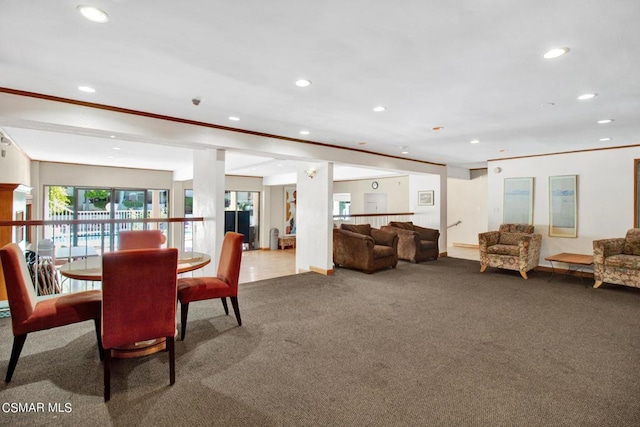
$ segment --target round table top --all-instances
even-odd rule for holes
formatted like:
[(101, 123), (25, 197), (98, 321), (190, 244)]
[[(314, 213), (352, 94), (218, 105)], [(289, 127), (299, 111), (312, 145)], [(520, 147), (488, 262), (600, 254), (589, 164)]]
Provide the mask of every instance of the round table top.
[[(102, 277), (102, 260), (101, 256), (93, 256), (95, 257), (82, 258), (60, 266), (60, 273), (64, 276), (72, 279), (94, 281), (101, 281)], [(190, 252), (179, 252), (178, 259), (178, 273), (183, 273), (195, 270), (203, 267), (211, 262), (211, 257), (204, 253), (188, 251)]]

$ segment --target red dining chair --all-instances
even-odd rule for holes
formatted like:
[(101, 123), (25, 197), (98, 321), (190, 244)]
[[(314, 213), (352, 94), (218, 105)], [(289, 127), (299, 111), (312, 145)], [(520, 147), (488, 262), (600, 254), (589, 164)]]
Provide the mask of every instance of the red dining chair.
[(89, 320), (94, 320), (98, 344), (100, 360), (103, 356), (100, 333), (101, 325), (101, 292), (97, 290), (78, 292), (37, 301), (35, 291), (24, 256), (19, 246), (14, 243), (9, 243), (0, 249), (0, 258), (5, 280), (14, 336), (12, 351), (6, 375), (5, 382), (10, 382), (28, 334), (32, 332), (40, 331)]
[(159, 230), (126, 230), (118, 232), (118, 250), (140, 249), (147, 248), (160, 248), (165, 243), (166, 239), (165, 235)]
[(176, 329), (176, 294), (178, 252), (176, 248), (154, 249), (119, 250), (103, 254), (102, 261), (102, 342), (104, 349), (104, 401), (110, 400), (110, 369), (112, 354), (112, 349), (162, 337), (166, 339), (166, 344), (169, 354), (170, 385), (175, 384), (175, 363), (174, 340)]
[(226, 298), (230, 297), (238, 325), (242, 325), (239, 307), (237, 298), (239, 277), (242, 254), (242, 244), (244, 237), (243, 233), (227, 232), (224, 237), (216, 277), (194, 277), (178, 279), (178, 299), (181, 304), (181, 341), (185, 335), (189, 303), (202, 300), (220, 298), (226, 315), (229, 314)]

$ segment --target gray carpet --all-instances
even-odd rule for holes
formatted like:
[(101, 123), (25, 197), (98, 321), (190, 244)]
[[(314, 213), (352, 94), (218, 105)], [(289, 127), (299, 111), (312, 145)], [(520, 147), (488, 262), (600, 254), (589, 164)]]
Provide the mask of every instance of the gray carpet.
[[(233, 316), (224, 316), (219, 300), (191, 304), (186, 340), (176, 344), (176, 385), (169, 387), (167, 353), (136, 359), (113, 361), (112, 400), (105, 405), (102, 395), (102, 368), (97, 355), (93, 325), (89, 322), (30, 335), (10, 385), (0, 384), (0, 421), (3, 425), (154, 426), (174, 425), (235, 426), (640, 426), (640, 289), (609, 285), (593, 290), (591, 280), (555, 277), (550, 282), (548, 273), (532, 272), (526, 282), (515, 272), (492, 269), (480, 274), (477, 262), (445, 258), (421, 264), (399, 263), (398, 268), (368, 275), (340, 268), (331, 278), (311, 273), (241, 285), (239, 299), (244, 325), (238, 328)], [(0, 319), (0, 370), (4, 377), (12, 343), (10, 319)], [(5, 403), (60, 403), (62, 412), (11, 413)]]

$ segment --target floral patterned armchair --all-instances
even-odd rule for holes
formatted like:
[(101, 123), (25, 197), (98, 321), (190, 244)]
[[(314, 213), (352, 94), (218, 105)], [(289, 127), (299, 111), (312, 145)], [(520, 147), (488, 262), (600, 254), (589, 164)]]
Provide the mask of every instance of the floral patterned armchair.
[(492, 231), (479, 234), (479, 239), (480, 261), (481, 267), (480, 272), (484, 272), (488, 266), (518, 271), (524, 279), (527, 279), (527, 272), (537, 267), (539, 262), (542, 238), (542, 235), (534, 233), (534, 226), (526, 224), (502, 224), (498, 231)]
[(625, 238), (616, 238), (599, 240), (593, 241), (594, 259), (594, 277), (595, 281), (594, 288), (598, 288), (603, 282), (628, 286), (633, 287), (640, 287), (640, 227), (628, 230)]

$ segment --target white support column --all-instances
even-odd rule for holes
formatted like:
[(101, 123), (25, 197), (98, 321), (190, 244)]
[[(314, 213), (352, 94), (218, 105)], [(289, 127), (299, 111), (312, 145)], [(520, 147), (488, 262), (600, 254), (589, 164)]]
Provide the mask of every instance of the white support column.
[(196, 275), (209, 276), (215, 275), (224, 233), (224, 202), (225, 180), (225, 150), (194, 150), (193, 199), (193, 213), (195, 217), (204, 217), (204, 223), (194, 222), (193, 244), (194, 250), (198, 252), (203, 252), (211, 255), (212, 261), (208, 266), (195, 272)]
[(333, 228), (332, 214), (333, 174), (333, 163), (308, 163), (300, 162), (297, 173), (297, 200), (296, 219), (297, 223), (296, 244), (296, 268), (297, 272), (308, 271), (313, 271), (325, 274), (333, 274), (332, 248)]

